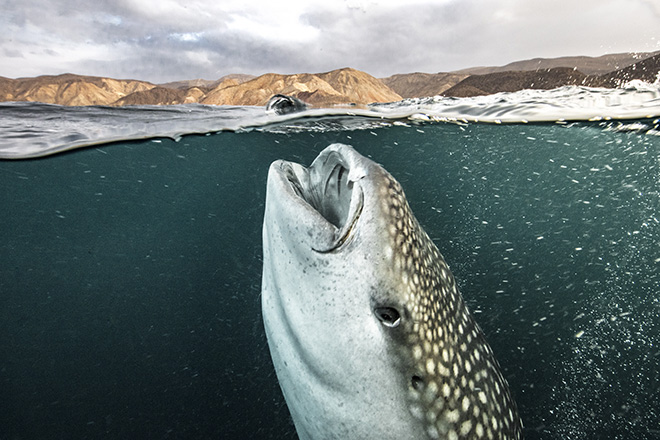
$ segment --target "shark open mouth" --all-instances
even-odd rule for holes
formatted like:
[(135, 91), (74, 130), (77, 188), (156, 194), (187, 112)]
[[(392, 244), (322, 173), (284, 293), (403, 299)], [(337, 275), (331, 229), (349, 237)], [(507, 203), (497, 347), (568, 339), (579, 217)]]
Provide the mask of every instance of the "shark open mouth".
[(309, 168), (292, 166), (287, 168), (286, 177), (294, 192), (327, 221), (336, 228), (335, 239), (329, 246), (325, 246), (321, 243), (314, 250), (321, 253), (328, 253), (339, 249), (352, 238), (363, 207), (363, 193), (360, 185), (350, 179), (350, 168), (339, 152), (331, 152), (323, 156), (319, 156)]

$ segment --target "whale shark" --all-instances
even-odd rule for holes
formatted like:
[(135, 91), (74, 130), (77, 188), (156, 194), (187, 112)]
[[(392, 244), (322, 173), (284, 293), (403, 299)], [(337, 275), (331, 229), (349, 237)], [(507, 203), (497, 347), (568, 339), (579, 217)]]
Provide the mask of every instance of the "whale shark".
[(268, 345), (278, 380), (299, 439), (522, 439), (522, 423), (508, 385), (488, 343), (463, 300), (450, 269), (438, 249), (414, 217), (400, 183), (382, 167), (347, 145), (333, 144), (324, 149), (309, 167), (279, 159), (271, 164), (268, 174), (263, 231), (262, 312)]

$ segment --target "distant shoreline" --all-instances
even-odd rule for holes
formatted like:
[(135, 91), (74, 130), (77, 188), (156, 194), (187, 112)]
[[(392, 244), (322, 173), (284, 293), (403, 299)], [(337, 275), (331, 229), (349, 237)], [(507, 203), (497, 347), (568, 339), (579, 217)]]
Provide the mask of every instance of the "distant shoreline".
[(315, 106), (324, 106), (342, 104), (367, 104), (377, 102), (393, 102), (408, 98), (418, 98), (430, 96), (467, 97), (530, 89), (551, 89), (567, 85), (614, 88), (619, 87), (631, 80), (640, 80), (653, 83), (660, 79), (660, 52), (638, 54), (632, 53), (606, 55), (599, 57), (566, 57), (550, 59), (534, 59), (515, 62), (499, 67), (478, 67), (445, 73), (415, 73), (401, 74), (379, 79), (356, 69), (344, 68), (322, 73), (285, 75), (270, 73), (257, 77), (241, 74), (228, 75), (215, 81), (199, 80), (177, 81), (159, 85), (144, 81), (118, 79), (68, 74), (13, 79), (0, 77), (0, 101), (28, 101), (71, 106), (102, 105), (120, 106), (129, 105), (167, 105), (193, 103), (213, 105), (264, 105), (273, 94), (283, 94), (293, 96)]

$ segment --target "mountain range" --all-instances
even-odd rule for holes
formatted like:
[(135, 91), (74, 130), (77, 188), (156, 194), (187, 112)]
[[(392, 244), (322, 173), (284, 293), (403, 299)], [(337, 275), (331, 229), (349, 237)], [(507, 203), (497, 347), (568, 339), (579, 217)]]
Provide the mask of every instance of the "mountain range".
[(379, 79), (359, 70), (344, 68), (325, 73), (285, 75), (270, 73), (256, 77), (242, 74), (229, 75), (214, 81), (198, 79), (159, 84), (135, 80), (124, 80), (68, 74), (15, 79), (0, 77), (0, 101), (30, 101), (73, 106), (100, 105), (165, 105), (191, 103), (214, 105), (265, 105), (271, 96), (277, 93), (294, 96), (314, 106), (324, 106), (398, 101), (404, 98), (422, 97), (439, 95), (457, 97), (466, 97), (530, 89), (550, 89), (566, 85), (579, 85), (614, 88), (636, 78), (650, 83), (660, 80), (660, 52), (612, 54), (598, 57), (566, 57), (549, 59), (535, 58), (497, 67), (477, 67), (454, 72), (401, 74)]

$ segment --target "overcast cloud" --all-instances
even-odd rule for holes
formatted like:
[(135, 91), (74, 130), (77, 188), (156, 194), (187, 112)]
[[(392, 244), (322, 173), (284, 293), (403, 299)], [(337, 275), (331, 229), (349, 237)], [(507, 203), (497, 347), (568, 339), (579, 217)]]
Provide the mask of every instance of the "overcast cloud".
[(230, 73), (262, 74), (268, 72), (288, 73), (319, 72), (350, 66), (380, 77), (396, 73), (448, 71), (482, 65), (501, 65), (522, 59), (571, 55), (597, 56), (607, 53), (660, 50), (660, 0), (431, 0), (403, 1), (251, 0), (109, 0), (94, 2), (84, 0), (0, 0), (0, 75), (13, 78), (70, 72), (79, 74), (138, 79), (157, 82), (196, 78), (215, 79)]

